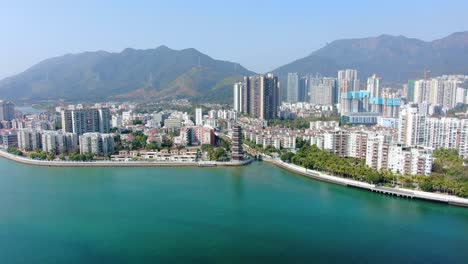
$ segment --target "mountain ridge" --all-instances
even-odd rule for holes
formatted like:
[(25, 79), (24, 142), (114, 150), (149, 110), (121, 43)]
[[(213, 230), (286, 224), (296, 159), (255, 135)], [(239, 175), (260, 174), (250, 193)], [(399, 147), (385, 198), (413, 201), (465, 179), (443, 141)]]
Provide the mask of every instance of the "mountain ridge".
[(409, 79), (421, 77), (416, 74), (425, 70), (431, 70), (433, 75), (452, 74), (468, 74), (468, 31), (454, 32), (446, 37), (430, 41), (426, 41), (400, 35), (396, 36), (386, 34), (382, 34), (376, 37), (344, 39), (334, 41), (304, 57), (279, 67), (272, 71), (284, 79), (288, 72), (309, 73), (319, 73), (330, 76), (336, 76), (336, 72), (341, 69), (352, 68), (359, 70), (361, 81), (375, 73), (382, 75), (385, 81), (394, 82), (403, 82)]
[[(4, 99), (42, 100), (47, 99), (84, 100), (120, 99), (148, 100), (174, 98), (190, 98), (209, 101), (230, 102), (232, 95), (232, 83), (242, 80), (242, 76), (256, 74), (238, 63), (215, 59), (193, 48), (176, 50), (163, 45), (150, 49), (140, 49), (126, 48), (119, 52), (110, 52), (101, 50), (67, 54), (43, 60), (19, 74), (0, 80), (0, 93)], [(312, 74), (319, 73), (325, 76), (336, 76), (338, 70), (350, 68), (359, 70), (359, 78), (363, 81), (374, 73), (380, 74), (387, 83), (404, 83), (409, 79), (422, 78), (422, 71), (429, 70), (433, 76), (445, 74), (468, 74), (468, 31), (460, 31), (432, 41), (426, 41), (408, 37), (384, 34), (374, 37), (336, 40), (302, 58), (270, 71), (279, 76), (284, 84), (288, 72), (308, 73)]]
[[(63, 99), (76, 100), (122, 98), (126, 95), (133, 99), (150, 99), (144, 96), (158, 97), (162, 99), (184, 97), (202, 98), (225, 97), (227, 90), (231, 91), (229, 84), (219, 89), (218, 84), (226, 79), (240, 80), (242, 76), (254, 74), (238, 63), (214, 59), (193, 48), (177, 50), (162, 45), (153, 49), (137, 49), (127, 48), (119, 52), (98, 51), (77, 53), (54, 57), (44, 60), (32, 66), (20, 74), (0, 80), (0, 91), (7, 99)], [(132, 98), (131, 94), (139, 89), (138, 98)]]

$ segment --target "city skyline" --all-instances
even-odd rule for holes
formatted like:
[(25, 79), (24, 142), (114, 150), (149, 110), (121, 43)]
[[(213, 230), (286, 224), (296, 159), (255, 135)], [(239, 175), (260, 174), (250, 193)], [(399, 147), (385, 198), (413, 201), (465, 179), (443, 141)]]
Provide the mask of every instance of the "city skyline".
[(0, 11), (0, 59), (0, 246), (1, 263), (311, 263), (466, 263), (468, 251), (462, 249), (468, 242), (468, 102), (468, 0), (308, 1), (304, 0), (170, 1), (155, 0), (114, 1), (6, 0)]
[[(380, 3), (376, 6), (367, 1), (349, 4), (343, 1), (335, 1), (331, 3), (309, 3), (305, 1), (294, 1), (286, 5), (280, 2), (262, 2), (253, 4), (243, 1), (232, 3), (219, 3), (212, 1), (201, 1), (181, 4), (177, 1), (169, 3), (153, 3), (142, 1), (127, 3), (81, 1), (73, 4), (54, 1), (36, 3), (32, 1), (21, 1), (9, 4), (0, 13), (0, 33), (9, 37), (9, 41), (0, 45), (0, 54), (8, 63), (0, 64), (0, 79), (22, 72), (34, 64), (46, 58), (60, 56), (64, 54), (100, 50), (119, 52), (126, 48), (149, 49), (163, 44), (175, 49), (195, 48), (218, 59), (237, 62), (258, 73), (265, 73), (279, 66), (305, 56), (336, 39), (377, 36), (383, 34), (402, 35), (429, 41), (443, 37), (450, 33), (468, 29), (468, 23), (458, 19), (468, 7), (468, 3), (461, 1), (450, 1), (429, 4), (418, 1), (406, 3), (404, 9), (397, 3)], [(285, 18), (283, 23), (275, 25), (274, 29), (280, 37), (274, 42), (264, 43), (257, 31), (271, 25), (268, 21), (277, 17)], [(251, 40), (244, 44), (231, 41), (232, 36), (247, 34)], [(325, 28), (321, 22), (328, 14), (335, 14)], [(290, 41), (283, 36), (286, 31), (290, 35), (295, 35), (299, 41)], [(416, 11), (423, 17), (416, 22), (411, 17)], [(261, 12), (268, 15), (254, 16), (261, 10), (270, 12)], [(247, 12), (241, 12), (246, 4), (249, 4)], [(78, 31), (70, 30), (78, 25), (82, 30)], [(345, 22), (347, 26), (346, 33), (341, 29)], [(420, 29), (431, 27), (429, 32)], [(316, 16), (310, 16), (310, 12), (315, 12)], [(374, 21), (370, 27), (368, 20)], [(302, 32), (314, 32), (306, 35)], [(378, 11), (385, 8), (385, 13)], [(451, 16), (442, 15), (449, 12)], [(179, 20), (173, 17), (185, 18)]]

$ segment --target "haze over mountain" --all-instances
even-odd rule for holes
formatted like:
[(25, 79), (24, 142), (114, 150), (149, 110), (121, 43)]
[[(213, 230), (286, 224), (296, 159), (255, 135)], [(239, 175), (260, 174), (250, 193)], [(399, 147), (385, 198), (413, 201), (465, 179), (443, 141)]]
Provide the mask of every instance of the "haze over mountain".
[(288, 72), (297, 72), (302, 74), (311, 73), (318, 73), (328, 76), (336, 76), (338, 70), (349, 68), (358, 69), (361, 81), (375, 73), (383, 77), (385, 82), (405, 82), (409, 79), (422, 78), (422, 71), (430, 69), (432, 77), (447, 74), (468, 74), (468, 31), (451, 34), (444, 38), (430, 42), (399, 36), (384, 35), (369, 38), (336, 40), (306, 57), (278, 68), (273, 72), (284, 78)]
[[(0, 92), (4, 99), (64, 99), (75, 100), (124, 99), (143, 99), (154, 100), (168, 98), (189, 98), (207, 101), (230, 102), (232, 97), (232, 84), (240, 80), (242, 76), (256, 74), (235, 63), (216, 60), (194, 49), (174, 50), (162, 46), (155, 49), (140, 50), (126, 49), (119, 53), (112, 53), (101, 51), (66, 55), (45, 60), (35, 65), (24, 72), (0, 81)], [(319, 73), (325, 76), (336, 76), (338, 70), (349, 68), (358, 69), (362, 81), (372, 74), (376, 73), (383, 77), (385, 82), (403, 83), (410, 79), (422, 77), (422, 71), (430, 70), (432, 76), (447, 74), (468, 74), (468, 31), (451, 34), (444, 38), (430, 42), (399, 36), (382, 35), (370, 38), (337, 40), (314, 52), (308, 56), (273, 70), (283, 81), (288, 72), (309, 73)]]
[(22, 99), (55, 99), (88, 100), (114, 98), (147, 99), (175, 98), (184, 97), (212, 100), (228, 98), (232, 92), (232, 84), (244, 75), (255, 74), (247, 70), (239, 64), (225, 61), (215, 60), (195, 49), (173, 50), (165, 46), (161, 46), (155, 49), (142, 50), (126, 49), (119, 53), (112, 53), (101, 51), (66, 55), (45, 60), (35, 65), (24, 72), (12, 77), (0, 81), (0, 91), (3, 98)]

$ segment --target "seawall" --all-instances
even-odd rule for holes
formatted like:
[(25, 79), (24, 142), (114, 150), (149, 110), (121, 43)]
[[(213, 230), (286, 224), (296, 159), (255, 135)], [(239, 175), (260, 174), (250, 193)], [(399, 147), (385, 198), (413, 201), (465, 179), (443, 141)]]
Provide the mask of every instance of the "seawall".
[(38, 166), (55, 167), (178, 167), (182, 166), (189, 167), (216, 167), (223, 166), (221, 167), (236, 166), (242, 166), (250, 164), (253, 160), (249, 159), (237, 162), (184, 162), (162, 161), (126, 161), (128, 162), (120, 161), (85, 161), (81, 162), (77, 161), (63, 161), (55, 160), (51, 161), (41, 160), (36, 160), (24, 157), (19, 156), (0, 150), (0, 157), (2, 157), (19, 163)]
[(289, 164), (277, 159), (268, 158), (264, 158), (264, 161), (269, 162), (284, 169), (298, 173), (307, 177), (319, 180), (350, 187), (362, 189), (373, 192), (405, 198), (413, 199), (417, 199), (446, 204), (464, 207), (468, 207), (468, 199), (455, 196), (407, 189), (401, 188), (396, 188), (377, 186), (376, 185), (358, 181), (329, 175), (321, 172), (307, 169), (294, 164)]

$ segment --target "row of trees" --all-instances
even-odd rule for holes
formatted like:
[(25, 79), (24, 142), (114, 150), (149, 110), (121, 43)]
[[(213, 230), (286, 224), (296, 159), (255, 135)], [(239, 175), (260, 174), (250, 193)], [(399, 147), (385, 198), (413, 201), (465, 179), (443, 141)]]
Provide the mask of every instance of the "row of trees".
[(13, 154), (19, 156), (23, 156), (23, 152), (15, 148), (7, 148), (6, 151), (11, 154)]
[(69, 158), (71, 161), (90, 161), (94, 159), (94, 154), (90, 153), (81, 154), (77, 153), (74, 153), (70, 155)]
[[(29, 158), (39, 160), (54, 160), (56, 159), (56, 155), (54, 153), (50, 153), (43, 151), (38, 151), (34, 152), (28, 154)], [(90, 153), (83, 154), (77, 153), (71, 153), (68, 157), (69, 160), (74, 161), (90, 161), (94, 159), (94, 154)], [(66, 160), (66, 156), (62, 154), (62, 155), (59, 156), (59, 159), (64, 160)]]
[(334, 116), (326, 117), (311, 117), (305, 118), (301, 117), (291, 120), (286, 120), (278, 119), (268, 120), (268, 125), (272, 127), (276, 126), (279, 127), (285, 127), (293, 129), (305, 129), (310, 127), (310, 122), (317, 121), (339, 121), (340, 119), (338, 115), (332, 115)]
[(29, 156), (31, 159), (42, 160), (54, 160), (55, 158), (55, 154), (46, 152), (44, 151), (39, 151), (38, 149), (38, 151), (30, 153), (29, 152)]
[(307, 143), (294, 154), (289, 152), (283, 152), (281, 155), (281, 159), (287, 162), (291, 162), (295, 164), (309, 169), (321, 171), (336, 175), (341, 177), (350, 178), (375, 184), (391, 183), (395, 181), (395, 175), (388, 171), (380, 171), (367, 167), (362, 159), (352, 158), (343, 158), (336, 155), (325, 150), (321, 150), (316, 145), (310, 146)]
[[(349, 178), (374, 184), (394, 186), (398, 184), (407, 188), (418, 188), (424, 191), (434, 191), (443, 192), (463, 197), (468, 197), (468, 180), (467, 171), (463, 166), (463, 160), (459, 159), (457, 151), (437, 150), (434, 153), (436, 160), (434, 165), (435, 169), (433, 175), (429, 176), (417, 175), (419, 176), (403, 175), (386, 170), (379, 171), (366, 166), (364, 160), (353, 158), (344, 158), (336, 155), (325, 150), (321, 150), (316, 146), (310, 146), (306, 144), (295, 153), (282, 151), (280, 158), (284, 161), (292, 163), (309, 169), (321, 171), (345, 178)], [(446, 160), (452, 160), (455, 166)]]
[(422, 183), (420, 183), (421, 189), (425, 189), (428, 191), (433, 191), (444, 192), (464, 197), (468, 197), (468, 170), (464, 164), (465, 161), (459, 156), (457, 151), (452, 149), (442, 149), (436, 149), (433, 153), (433, 157), (435, 158), (433, 166), (433, 171), (430, 177), (426, 177)]

